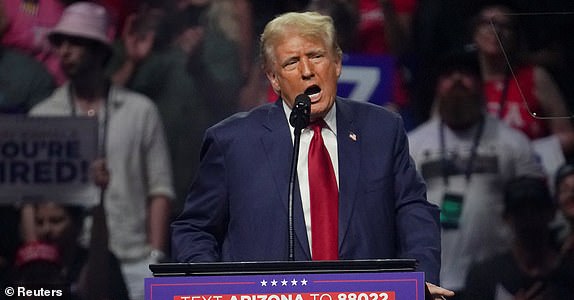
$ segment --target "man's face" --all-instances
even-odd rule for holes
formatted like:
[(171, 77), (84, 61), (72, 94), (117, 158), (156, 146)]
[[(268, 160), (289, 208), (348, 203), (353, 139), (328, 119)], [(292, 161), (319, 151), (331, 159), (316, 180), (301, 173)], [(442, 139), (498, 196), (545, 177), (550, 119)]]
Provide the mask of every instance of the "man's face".
[(514, 39), (516, 38), (514, 25), (509, 15), (510, 11), (500, 7), (490, 7), (481, 11), (478, 16), (478, 23), (476, 26), (473, 37), (475, 44), (480, 52), (488, 56), (499, 56), (503, 54), (500, 43), (507, 50), (512, 50), (514, 47)]
[(73, 243), (76, 237), (78, 228), (74, 228), (74, 224), (71, 218), (67, 213), (65, 209), (58, 205), (53, 203), (44, 203), (46, 204), (41, 204), (36, 208), (35, 225), (35, 229), (40, 240), (56, 244), (60, 247), (64, 247), (70, 243)]
[(61, 35), (54, 39), (53, 44), (60, 59), (60, 66), (62, 70), (68, 77), (73, 78), (77, 76), (80, 76), (91, 69), (96, 63), (99, 63), (94, 54), (93, 46), (93, 42), (82, 38)]
[(303, 93), (307, 94), (311, 100), (311, 120), (324, 117), (331, 108), (336, 98), (337, 82), (342, 67), (340, 59), (323, 40), (303, 37), (297, 32), (288, 30), (274, 46), (269, 69), (266, 74), (275, 91), (279, 92), (284, 101), (292, 108), (296, 97), (296, 96)]
[(469, 128), (478, 122), (482, 116), (483, 112), (483, 102), (481, 90), (481, 83), (477, 75), (466, 71), (454, 70), (440, 76), (437, 87), (436, 93), (439, 106), (439, 113), (441, 118), (447, 126), (454, 130), (460, 130)]

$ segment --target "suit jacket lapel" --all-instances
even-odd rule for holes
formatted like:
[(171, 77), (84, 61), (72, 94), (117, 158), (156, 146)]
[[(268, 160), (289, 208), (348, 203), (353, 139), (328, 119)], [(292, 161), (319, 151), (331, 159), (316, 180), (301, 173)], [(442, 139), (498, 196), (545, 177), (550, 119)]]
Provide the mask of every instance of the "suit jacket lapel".
[(353, 210), (356, 200), (357, 187), (360, 170), (359, 171), (360, 162), (361, 136), (360, 132), (356, 127), (354, 119), (354, 113), (351, 108), (346, 102), (351, 100), (343, 100), (338, 97), (336, 105), (338, 157), (339, 171), (339, 253), (341, 253), (341, 247), (346, 237)]
[[(280, 98), (269, 110), (267, 118), (262, 125), (268, 129), (267, 133), (262, 136), (262, 142), (267, 158), (269, 164), (273, 169), (275, 186), (282, 206), (285, 211), (285, 216), (288, 216), (288, 200), (290, 169), (293, 150), (293, 144), (290, 133), (291, 127), (288, 125), (283, 108), (282, 100)], [(295, 186), (294, 205), (294, 217), (295, 237), (300, 246), (303, 250), (307, 259), (311, 258), (304, 219), (298, 183), (296, 182)], [(285, 232), (285, 237), (287, 242), (287, 232)]]

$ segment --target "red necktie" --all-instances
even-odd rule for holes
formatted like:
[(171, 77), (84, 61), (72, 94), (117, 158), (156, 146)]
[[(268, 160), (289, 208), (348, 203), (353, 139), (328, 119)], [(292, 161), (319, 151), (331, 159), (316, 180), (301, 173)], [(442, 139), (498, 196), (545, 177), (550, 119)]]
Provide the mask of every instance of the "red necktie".
[(311, 141), (308, 156), (308, 170), (310, 197), (311, 217), (312, 249), (312, 256), (313, 260), (338, 260), (338, 189), (336, 179), (330, 157), (321, 135), (321, 129), (326, 125), (322, 119), (312, 123), (309, 127), (315, 132)]

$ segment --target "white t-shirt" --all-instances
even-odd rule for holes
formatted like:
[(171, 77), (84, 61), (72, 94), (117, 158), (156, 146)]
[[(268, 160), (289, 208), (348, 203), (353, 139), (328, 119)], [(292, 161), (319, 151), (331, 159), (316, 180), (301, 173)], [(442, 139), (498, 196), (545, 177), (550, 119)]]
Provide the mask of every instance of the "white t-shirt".
[(526, 136), (520, 132), (491, 117), (486, 117), (483, 131), (476, 150), (476, 156), (472, 164), (472, 171), (468, 181), (466, 175), (475, 137), (479, 126), (460, 132), (454, 132), (444, 125), (444, 140), (447, 161), (452, 162), (450, 175), (446, 184), (443, 176), (444, 165), (441, 153), (440, 120), (436, 117), (423, 124), (409, 133), (410, 151), (419, 171), (427, 183), (427, 196), (429, 201), (441, 207), (443, 203), (444, 192), (456, 193), (463, 196), (462, 209), (457, 229), (442, 229), (441, 285), (446, 288), (456, 290), (463, 290), (468, 269), (473, 262), (483, 260), (508, 248), (510, 231), (502, 220), (504, 186), (507, 181), (518, 176), (544, 176), (543, 169)]

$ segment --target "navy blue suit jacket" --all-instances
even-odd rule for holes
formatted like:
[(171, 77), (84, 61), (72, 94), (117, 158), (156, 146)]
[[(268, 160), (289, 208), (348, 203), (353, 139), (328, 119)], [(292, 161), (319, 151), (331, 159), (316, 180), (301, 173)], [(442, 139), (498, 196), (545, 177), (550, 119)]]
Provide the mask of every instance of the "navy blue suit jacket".
[[(290, 168), (293, 146), (288, 123), (280, 100), (275, 103), (259, 107), (248, 113), (239, 113), (208, 129), (202, 146), (200, 169), (187, 198), (183, 212), (172, 224), (173, 233), (172, 240), (175, 260), (186, 262), (237, 261), (279, 261), (288, 259), (288, 199)], [(426, 188), (410, 156), (406, 134), (399, 116), (375, 105), (338, 98), (336, 104), (337, 135), (339, 167), (339, 259), (414, 258), (418, 260), (420, 270), (425, 272), (427, 281), (438, 283), (440, 264), (440, 230), (438, 224), (438, 208), (426, 201)], [(295, 260), (311, 260), (299, 193), (295, 197)], [(349, 138), (352, 133), (356, 139)]]

